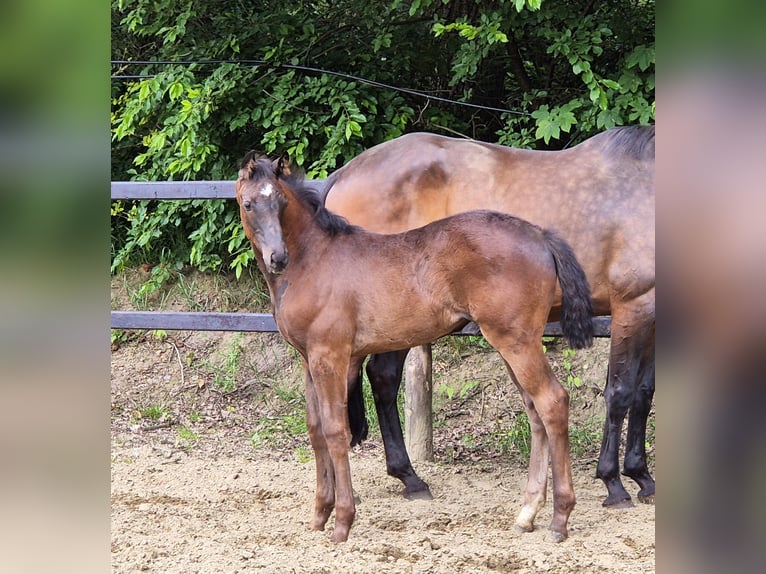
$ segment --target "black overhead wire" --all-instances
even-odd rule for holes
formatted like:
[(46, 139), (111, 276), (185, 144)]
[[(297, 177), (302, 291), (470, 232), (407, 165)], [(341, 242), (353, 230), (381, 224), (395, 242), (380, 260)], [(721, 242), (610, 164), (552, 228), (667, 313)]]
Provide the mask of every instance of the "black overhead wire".
[[(146, 61), (112, 60), (112, 66), (152, 65), (208, 65), (235, 64), (251, 66), (263, 66), (336, 76), (351, 80), (372, 86), (391, 90), (426, 99), (444, 103), (489, 111), (519, 115), (530, 115), (530, 113), (515, 110), (505, 109), (458, 101), (433, 95), (408, 88), (399, 87), (341, 72), (330, 71), (312, 67), (289, 64), (275, 64), (260, 60), (186, 60), (172, 61), (168, 60)], [(111, 75), (112, 80), (131, 80), (153, 78), (156, 74), (134, 75)]]

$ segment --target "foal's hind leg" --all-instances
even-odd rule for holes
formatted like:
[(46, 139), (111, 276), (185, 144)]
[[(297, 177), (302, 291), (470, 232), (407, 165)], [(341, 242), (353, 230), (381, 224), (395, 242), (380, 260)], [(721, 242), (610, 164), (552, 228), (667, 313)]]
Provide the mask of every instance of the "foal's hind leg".
[(654, 342), (652, 339), (645, 352), (639, 371), (638, 384), (629, 413), (623, 474), (634, 480), (640, 487), (637, 497), (641, 503), (654, 504), (655, 482), (648, 469), (646, 451), (646, 433), (647, 421), (655, 388)]
[(542, 334), (542, 328), (538, 337), (533, 334), (525, 334), (514, 337), (493, 335), (485, 332), (485, 337), (502, 355), (516, 384), (522, 389), (533, 435), (529, 474), (525, 504), (518, 517), (517, 526), (523, 530), (529, 530), (540, 506), (545, 502), (546, 477), (548, 464), (546, 451), (550, 453), (553, 481), (553, 517), (549, 527), (552, 539), (558, 543), (568, 537), (567, 522), (575, 503), (569, 446), (568, 424), (569, 402), (568, 393), (556, 379), (543, 352), (540, 338)]
[(523, 506), (516, 519), (515, 528), (522, 532), (530, 532), (534, 530), (534, 521), (538, 513), (545, 505), (547, 494), (547, 483), (549, 459), (549, 448), (548, 437), (542, 420), (537, 412), (530, 396), (516, 381), (515, 376), (509, 365), (505, 364), (521, 395), (530, 426), (531, 437), (530, 454), (527, 483)]
[(404, 350), (374, 355), (369, 361), (366, 368), (371, 385), (385, 450), (387, 470), (388, 475), (400, 479), (405, 486), (403, 494), (407, 499), (433, 499), (428, 486), (417, 474), (413, 468), (405, 446), (397, 404), (397, 397), (402, 378), (403, 366), (408, 350)]

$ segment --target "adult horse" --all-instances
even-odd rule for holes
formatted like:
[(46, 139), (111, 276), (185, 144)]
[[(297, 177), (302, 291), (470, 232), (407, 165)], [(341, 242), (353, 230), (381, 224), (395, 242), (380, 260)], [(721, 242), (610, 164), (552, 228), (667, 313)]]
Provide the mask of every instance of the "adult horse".
[[(655, 264), (654, 214), (655, 210), (654, 174), (655, 126), (632, 126), (609, 129), (569, 149), (558, 151), (533, 151), (425, 133), (408, 134), (368, 149), (332, 174), (325, 184), (326, 206), (363, 228), (382, 233), (400, 232), (455, 213), (484, 208), (510, 213), (559, 233), (573, 248), (591, 284), (595, 313), (612, 316), (609, 366), (605, 389), (606, 419), (596, 476), (604, 480), (608, 493), (603, 506), (632, 506), (631, 498), (620, 479), (619, 449), (624, 419), (629, 416), (623, 473), (639, 484), (638, 499), (645, 503), (654, 501), (655, 483), (648, 470), (645, 449), (646, 424), (654, 392)], [(368, 362), (367, 371), (375, 398), (386, 454), (388, 473), (403, 481), (407, 497), (430, 495), (427, 484), (416, 475), (404, 445), (396, 402), (406, 350), (374, 357)], [(351, 398), (349, 413), (357, 442), (365, 435), (364, 406), (360, 394)], [(557, 301), (549, 319), (555, 322), (561, 311)]]
[(317, 484), (312, 528), (322, 531), (334, 507), (337, 515), (332, 540), (338, 543), (347, 540), (355, 513), (348, 453), (351, 434), (347, 412), (348, 372), (358, 372), (366, 356), (430, 342), (474, 320), (489, 343), (500, 352), (511, 377), (521, 393), (531, 423), (532, 439), (528, 481), (523, 505), (515, 524), (522, 531), (532, 531), (534, 518), (546, 501), (548, 460), (552, 467), (554, 508), (550, 529), (555, 542), (567, 538), (567, 520), (575, 502), (569, 453), (568, 424), (568, 394), (555, 377), (539, 343), (559, 284), (563, 293), (562, 329), (570, 344), (580, 349), (591, 344), (593, 336), (591, 297), (587, 280), (570, 247), (553, 233), (510, 215), (486, 210), (456, 215), (401, 234), (384, 235), (368, 232), (327, 211), (317, 193), (281, 159), (272, 162), (251, 152), (243, 160), (236, 184), (241, 221), (268, 286), (274, 315), (281, 334), (302, 355), (305, 378), (308, 429), (316, 460)]

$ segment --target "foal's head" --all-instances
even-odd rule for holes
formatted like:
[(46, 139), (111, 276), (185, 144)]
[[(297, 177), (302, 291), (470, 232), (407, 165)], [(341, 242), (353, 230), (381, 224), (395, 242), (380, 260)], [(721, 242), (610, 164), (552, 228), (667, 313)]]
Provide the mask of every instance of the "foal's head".
[(273, 161), (258, 155), (254, 152), (249, 152), (241, 164), (236, 185), (237, 200), (240, 207), (240, 216), (247, 236), (260, 250), (267, 273), (277, 274), (283, 271), (289, 261), (280, 223), (280, 217), (287, 203), (287, 199), (284, 194), (278, 181), (280, 177), (290, 175), (289, 163), (285, 155)]
[(288, 201), (296, 201), (308, 212), (319, 230), (328, 236), (357, 233), (358, 228), (350, 224), (342, 217), (329, 211), (324, 207), (321, 195), (305, 180), (301, 171), (293, 171), (286, 155), (272, 161), (251, 151), (245, 157), (241, 165), (236, 183), (236, 189), (242, 222), (247, 236), (261, 251), (266, 272), (274, 274), (284, 271), (288, 260), (287, 248), (284, 243), (281, 219)]

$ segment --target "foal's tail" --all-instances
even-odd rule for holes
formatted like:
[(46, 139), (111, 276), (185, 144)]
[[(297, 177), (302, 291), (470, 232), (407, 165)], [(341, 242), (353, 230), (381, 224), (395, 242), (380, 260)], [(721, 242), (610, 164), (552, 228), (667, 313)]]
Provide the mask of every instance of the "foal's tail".
[(563, 334), (570, 346), (575, 349), (590, 347), (593, 342), (594, 330), (592, 321), (593, 313), (590, 288), (585, 273), (568, 243), (549, 230), (543, 230), (544, 236), (555, 261), (558, 279), (562, 290), (562, 309), (560, 322)]

